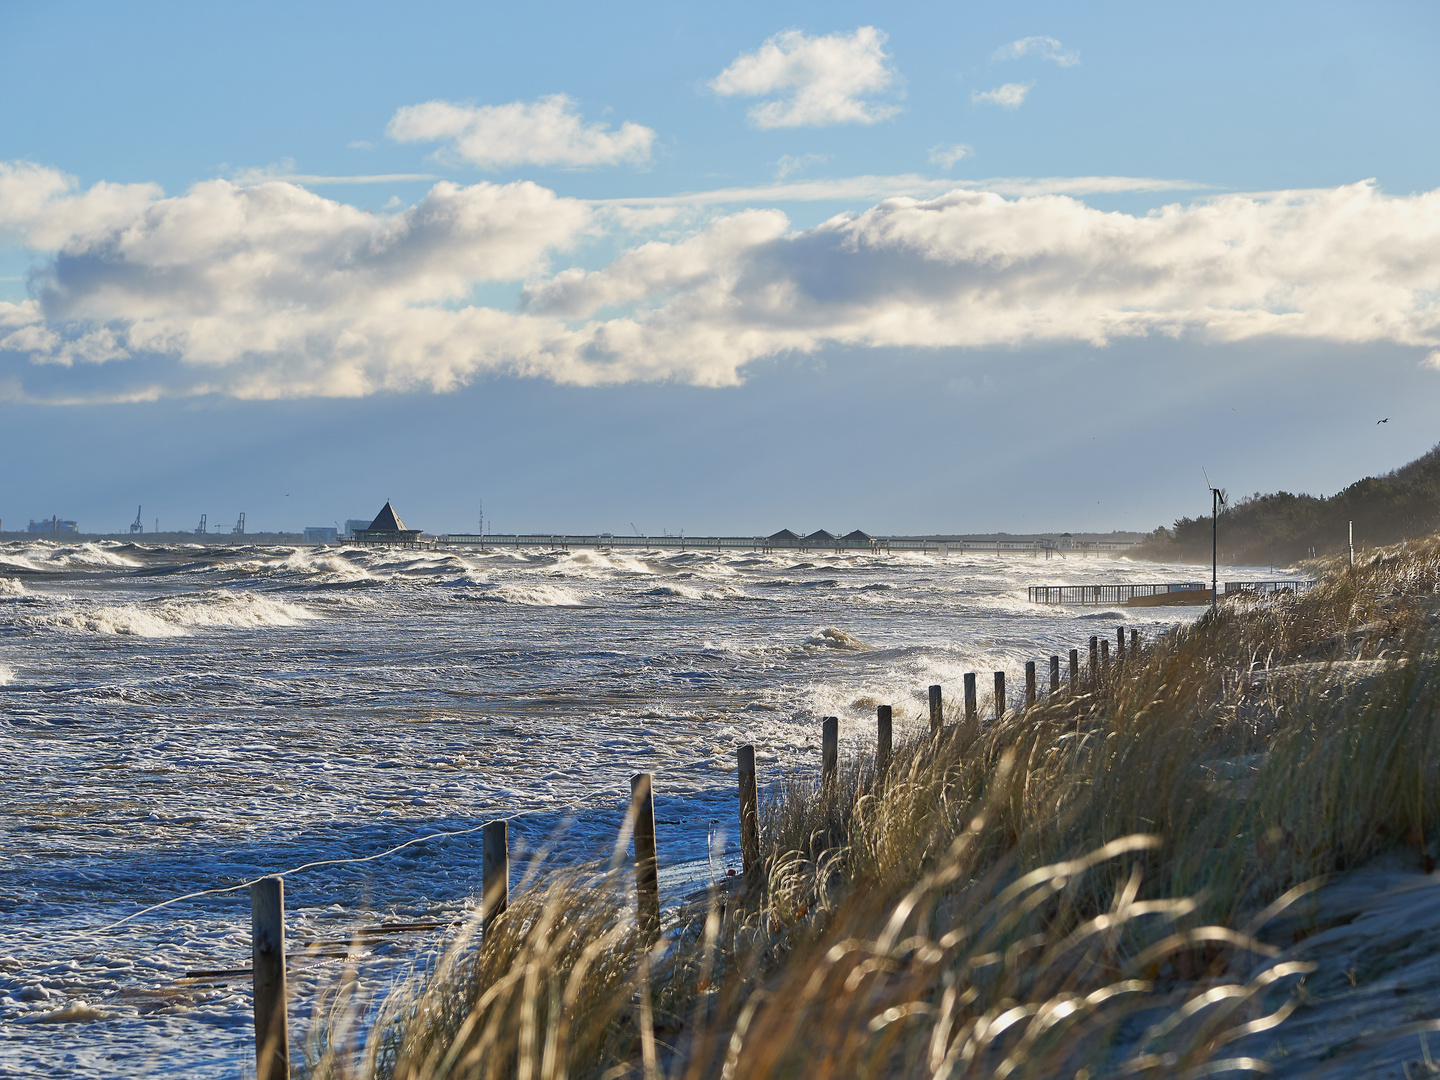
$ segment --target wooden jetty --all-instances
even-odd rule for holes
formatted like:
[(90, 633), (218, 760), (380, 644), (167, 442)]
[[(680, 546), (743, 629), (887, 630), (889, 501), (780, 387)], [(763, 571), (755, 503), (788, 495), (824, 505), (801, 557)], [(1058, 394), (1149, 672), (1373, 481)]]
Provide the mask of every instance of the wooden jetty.
[[(1181, 582), (1177, 583), (1154, 583), (1032, 586), (1028, 587), (1028, 600), (1033, 603), (1057, 606), (1113, 606), (1142, 607), (1210, 604), (1212, 600), (1212, 590), (1203, 582)], [(1274, 579), (1276, 580), (1225, 582), (1223, 596), (1228, 597), (1243, 594), (1269, 596), (1294, 594), (1308, 590), (1316, 582), (1303, 579)]]

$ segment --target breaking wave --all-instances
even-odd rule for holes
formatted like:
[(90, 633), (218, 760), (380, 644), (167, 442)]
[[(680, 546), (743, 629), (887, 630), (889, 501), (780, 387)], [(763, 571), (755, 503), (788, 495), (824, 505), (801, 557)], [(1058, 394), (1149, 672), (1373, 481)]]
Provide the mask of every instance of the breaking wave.
[(26, 590), (21, 582), (17, 580), (8, 578), (0, 578), (0, 597), (25, 595)]
[(590, 606), (586, 601), (567, 589), (544, 584), (528, 584), (509, 583), (482, 589), (474, 593), (462, 594), (462, 598), (527, 606), (546, 607), (583, 607)]
[(15, 677), (15, 670), (4, 664), (0, 664), (0, 686), (6, 685), (14, 681)]
[(107, 635), (155, 638), (182, 637), (197, 629), (224, 628), (254, 628), (270, 626), (294, 626), (318, 616), (300, 605), (274, 600), (248, 592), (213, 594), (181, 599), (173, 598), (129, 604), (76, 607), (23, 620), (29, 624)]
[(667, 585), (648, 590), (643, 595), (662, 597), (675, 597), (688, 599), (717, 601), (722, 600), (749, 599), (742, 590), (726, 586), (703, 589), (684, 585)]
[(827, 627), (805, 640), (806, 647), (820, 647), (851, 651), (869, 650), (871, 647), (852, 635), (835, 627)]

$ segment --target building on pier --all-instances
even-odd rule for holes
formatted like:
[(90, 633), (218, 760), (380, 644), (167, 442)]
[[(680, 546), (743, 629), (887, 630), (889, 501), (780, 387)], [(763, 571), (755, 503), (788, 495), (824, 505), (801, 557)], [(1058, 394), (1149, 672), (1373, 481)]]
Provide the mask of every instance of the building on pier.
[(423, 530), (407, 529), (388, 499), (383, 508), (365, 529), (354, 530), (353, 539), (361, 543), (380, 543), (410, 546), (418, 544)]

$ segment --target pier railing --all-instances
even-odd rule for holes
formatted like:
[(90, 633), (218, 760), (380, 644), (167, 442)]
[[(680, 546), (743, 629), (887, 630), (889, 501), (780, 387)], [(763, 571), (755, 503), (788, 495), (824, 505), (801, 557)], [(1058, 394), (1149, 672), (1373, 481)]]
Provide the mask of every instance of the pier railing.
[(1030, 602), (1051, 605), (1082, 606), (1096, 606), (1127, 603), (1131, 599), (1195, 591), (1207, 591), (1204, 582), (1175, 583), (1030, 586), (1028, 590)]

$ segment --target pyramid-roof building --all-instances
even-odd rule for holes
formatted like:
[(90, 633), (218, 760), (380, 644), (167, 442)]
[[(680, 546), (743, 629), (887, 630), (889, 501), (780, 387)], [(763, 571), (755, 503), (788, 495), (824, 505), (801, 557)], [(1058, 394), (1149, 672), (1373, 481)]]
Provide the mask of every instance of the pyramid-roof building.
[(783, 529), (767, 537), (771, 541), (794, 541), (799, 539), (799, 535), (788, 529)]
[(384, 506), (365, 531), (370, 532), (400, 532), (407, 531), (403, 522), (395, 511), (391, 502), (388, 499)]

